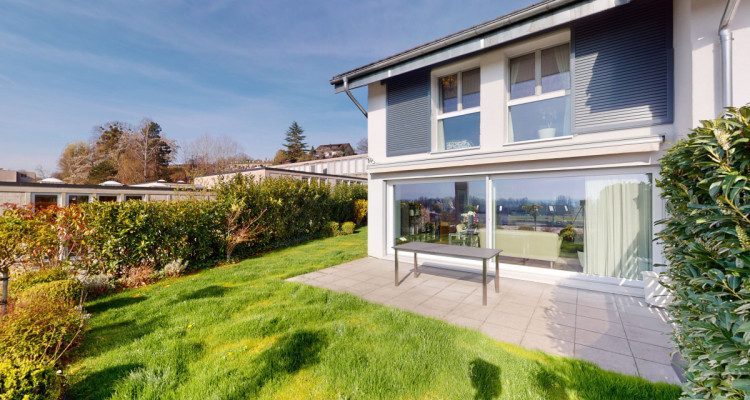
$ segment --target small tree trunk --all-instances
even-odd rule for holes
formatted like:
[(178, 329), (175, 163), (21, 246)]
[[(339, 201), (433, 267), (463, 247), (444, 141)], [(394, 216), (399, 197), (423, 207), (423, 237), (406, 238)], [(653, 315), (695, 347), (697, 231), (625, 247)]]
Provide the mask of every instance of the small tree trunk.
[(0, 301), (0, 316), (6, 315), (7, 310), (8, 288), (9, 274), (5, 271), (0, 272), (1, 279), (0, 277), (0, 282), (2, 282), (2, 298)]

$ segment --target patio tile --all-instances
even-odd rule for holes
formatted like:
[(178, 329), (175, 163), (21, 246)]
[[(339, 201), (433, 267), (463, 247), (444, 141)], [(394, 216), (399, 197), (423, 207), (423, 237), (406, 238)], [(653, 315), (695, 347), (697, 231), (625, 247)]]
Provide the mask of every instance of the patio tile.
[(586, 306), (594, 308), (609, 309), (616, 309), (616, 305), (613, 301), (608, 302), (605, 300), (600, 300), (589, 298), (582, 298), (579, 296), (576, 303), (580, 306)]
[(422, 275), (417, 279), (423, 279), (422, 285), (436, 288), (441, 290), (449, 286), (454, 282), (450, 280), (446, 279), (440, 279), (433, 277), (429, 277)]
[(444, 289), (436, 294), (436, 296), (442, 299), (449, 300), (459, 303), (468, 296), (472, 292), (465, 292), (450, 290), (450, 286), (449, 288)]
[(534, 305), (525, 305), (513, 302), (509, 302), (506, 300), (504, 298), (496, 308), (496, 310), (502, 310), (502, 312), (507, 314), (519, 316), (530, 317), (534, 314), (535, 309)]
[(623, 314), (621, 317), (623, 325), (628, 326), (640, 327), (643, 328), (667, 333), (671, 333), (673, 329), (671, 325), (660, 319), (648, 317), (629, 314)]
[(579, 344), (575, 344), (575, 357), (594, 363), (604, 369), (625, 374), (637, 376), (638, 371), (633, 357), (599, 349)]
[(445, 318), (447, 322), (459, 326), (472, 329), (479, 329), (483, 325), (483, 321), (464, 316), (456, 315), (452, 313), (447, 314)]
[(346, 291), (352, 294), (362, 296), (366, 294), (370, 293), (376, 290), (382, 286), (371, 283), (363, 282), (359, 284), (351, 287)]
[(485, 321), (493, 324), (515, 329), (520, 330), (525, 330), (532, 316), (520, 316), (516, 315), (508, 314), (502, 311), (498, 311), (497, 307), (487, 318)]
[(531, 318), (543, 319), (555, 324), (563, 325), (571, 327), (575, 327), (576, 323), (576, 316), (573, 314), (550, 310), (541, 307), (537, 307), (534, 312)]
[(561, 340), (573, 342), (575, 339), (575, 328), (555, 323), (545, 319), (532, 318), (529, 323), (526, 330), (528, 332), (547, 336), (559, 339)]
[(574, 342), (562, 340), (543, 335), (527, 332), (524, 336), (521, 342), (521, 346), (531, 349), (543, 351), (549, 353), (563, 356), (572, 357), (574, 353)]
[(422, 315), (438, 319), (443, 319), (447, 315), (450, 310), (440, 309), (430, 307), (424, 304), (420, 304), (418, 308), (414, 311)]
[(666, 310), (656, 307), (645, 306), (633, 304), (625, 303), (627, 304), (618, 304), (618, 309), (621, 315), (625, 315), (625, 314), (645, 317), (657, 319), (667, 322), (669, 321), (669, 316)]
[(628, 356), (632, 356), (628, 341), (628, 339), (580, 329), (575, 329), (575, 343), (590, 347), (604, 350)]
[[(473, 283), (468, 283), (461, 281), (457, 281), (444, 289), (449, 290), (469, 294), (477, 289), (477, 285)], [(494, 291), (494, 285), (493, 288)]]
[(452, 316), (461, 316), (484, 322), (493, 311), (493, 308), (485, 306), (461, 303), (448, 314), (449, 319)]
[(624, 327), (627, 338), (630, 342), (634, 341), (641, 342), (658, 346), (668, 348), (672, 348), (671, 337), (669, 334), (657, 331), (650, 330), (639, 327), (625, 325)]
[(671, 364), (671, 353), (673, 349), (636, 341), (630, 341), (630, 346), (633, 356), (637, 359), (641, 359), (663, 364)]
[(577, 310), (576, 314), (586, 317), (608, 321), (619, 322), (620, 318), (619, 314), (616, 309), (612, 308), (597, 308), (579, 304), (577, 307)]
[(542, 308), (548, 311), (558, 312), (562, 312), (575, 315), (577, 311), (577, 306), (575, 303), (557, 302), (552, 300), (546, 299), (541, 299), (537, 304), (537, 308)]
[(393, 304), (404, 305), (412, 305), (416, 306), (422, 304), (426, 300), (430, 299), (431, 296), (423, 294), (411, 292), (407, 292), (393, 298)]
[(590, 318), (578, 315), (580, 316), (576, 316), (576, 328), (604, 334), (606, 334), (623, 338), (627, 338), (624, 328), (619, 322), (614, 322)]
[(553, 303), (569, 303), (576, 304), (578, 296), (578, 289), (559, 288), (556, 288), (545, 291), (540, 298), (540, 302), (547, 300)]
[(361, 284), (361, 281), (360, 281), (353, 279), (347, 278), (343, 278), (333, 282), (334, 283), (343, 287), (348, 288), (356, 286)]
[(445, 315), (451, 311), (457, 307), (459, 303), (452, 300), (442, 298), (436, 295), (434, 296), (429, 296), (419, 303), (421, 305), (435, 309), (445, 311)]
[(507, 327), (489, 322), (485, 322), (480, 326), (479, 330), (489, 336), (497, 340), (516, 345), (520, 345), (525, 333), (524, 331)]
[(674, 384), (680, 384), (680, 380), (671, 365), (662, 364), (642, 359), (636, 359), (637, 368), (640, 376), (653, 382), (664, 382)]

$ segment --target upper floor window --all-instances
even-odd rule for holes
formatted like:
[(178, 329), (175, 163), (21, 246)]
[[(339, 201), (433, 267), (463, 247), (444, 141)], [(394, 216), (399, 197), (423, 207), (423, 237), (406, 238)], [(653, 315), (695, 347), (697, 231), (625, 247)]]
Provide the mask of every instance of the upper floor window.
[(570, 94), (570, 45), (566, 43), (510, 59), (509, 128), (509, 142), (545, 139), (570, 135), (570, 119), (571, 115)]
[(438, 87), (440, 98), (437, 118), (438, 140), (438, 150), (451, 150), (475, 147), (479, 147), (480, 111), (480, 68), (464, 71), (438, 78)]

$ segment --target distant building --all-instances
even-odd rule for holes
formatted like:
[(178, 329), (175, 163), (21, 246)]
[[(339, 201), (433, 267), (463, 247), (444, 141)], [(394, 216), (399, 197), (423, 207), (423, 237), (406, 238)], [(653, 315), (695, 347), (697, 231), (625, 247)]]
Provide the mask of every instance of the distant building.
[(98, 201), (113, 202), (119, 202), (132, 200), (153, 201), (168, 201), (195, 198), (206, 199), (210, 197), (210, 193), (202, 192), (202, 187), (183, 183), (155, 182), (127, 186), (115, 181), (108, 181), (98, 185), (81, 185), (67, 184), (56, 178), (47, 178), (38, 183), (28, 182), (0, 182), (0, 207), (7, 203), (21, 206), (33, 203), (37, 206), (45, 206), (56, 205), (62, 207), (74, 204)]
[(366, 178), (367, 174), (368, 154), (361, 154), (357, 155), (323, 159), (277, 165), (273, 166), (275, 168), (314, 173), (350, 176), (357, 177)]
[(313, 156), (314, 159), (322, 159), (339, 157), (346, 156), (351, 156), (357, 154), (349, 143), (341, 143), (339, 144), (333, 144), (321, 145), (314, 149)]
[(31, 172), (23, 171), (8, 170), (0, 168), (0, 182), (35, 182), (37, 178), (35, 173)]
[[(367, 184), (367, 178), (343, 175), (337, 175), (322, 173), (299, 171), (289, 168), (281, 168), (282, 166), (275, 166), (273, 167), (259, 167), (252, 169), (196, 177), (194, 181), (196, 185), (199, 185), (210, 189), (216, 185), (220, 179), (228, 179), (237, 174), (241, 174), (247, 176), (252, 176), (258, 181), (269, 178), (289, 177), (306, 181), (311, 181), (316, 180), (333, 185), (340, 184), (345, 184), (349, 185), (356, 184)], [(300, 163), (282, 165), (285, 167), (293, 166)]]

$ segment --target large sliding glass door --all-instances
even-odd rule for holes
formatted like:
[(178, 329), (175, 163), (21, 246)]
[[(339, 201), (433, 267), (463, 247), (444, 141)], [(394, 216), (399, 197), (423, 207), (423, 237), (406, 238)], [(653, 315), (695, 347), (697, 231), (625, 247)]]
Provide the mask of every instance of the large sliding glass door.
[[(652, 270), (652, 176), (647, 173), (634, 174), (600, 175), (514, 177), (491, 179), (491, 192), (487, 194), (488, 182), (484, 179), (393, 184), (393, 245), (416, 241), (502, 249), (501, 262), (529, 267), (571, 271), (605, 277), (641, 280), (641, 271)], [(489, 220), (495, 229), (486, 229)]]
[(573, 271), (602, 276), (631, 279), (641, 279), (640, 272), (652, 269), (652, 243), (651, 174), (629, 174), (625, 175), (514, 179), (499, 179), (493, 180), (495, 214), (494, 247), (503, 250), (504, 261), (508, 263)]

